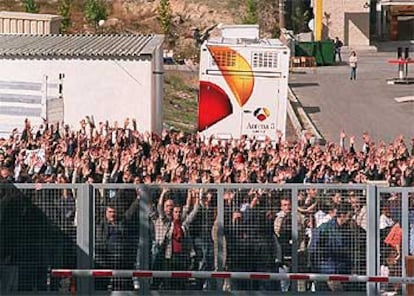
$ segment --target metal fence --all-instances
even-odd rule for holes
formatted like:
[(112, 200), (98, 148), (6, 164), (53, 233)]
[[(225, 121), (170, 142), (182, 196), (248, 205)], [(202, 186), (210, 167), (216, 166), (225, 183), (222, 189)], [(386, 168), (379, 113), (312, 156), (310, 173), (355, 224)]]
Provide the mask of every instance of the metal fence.
[[(377, 221), (378, 225), (377, 234), (377, 270), (381, 275), (388, 276), (407, 276), (405, 270), (405, 262), (404, 258), (409, 255), (414, 255), (414, 188), (407, 188), (396, 190), (393, 188), (378, 188), (377, 193)], [(383, 292), (406, 292), (406, 287), (400, 284), (381, 284), (379, 289)]]
[(60, 266), (64, 268), (77, 268), (77, 244), (78, 228), (75, 220), (76, 210), (76, 198), (79, 194), (79, 186), (65, 186), (49, 185), (45, 190), (36, 190), (30, 185), (22, 185), (18, 186), (2, 184), (0, 188), (0, 272), (1, 279), (0, 286), (2, 293), (14, 291), (44, 291), (51, 289), (58, 291), (68, 290), (68, 283), (66, 279), (56, 280), (48, 277), (48, 270), (54, 266)]
[(14, 184), (0, 187), (0, 287), (2, 294), (35, 291), (43, 295), (46, 291), (67, 293), (75, 287), (80, 294), (89, 294), (99, 291), (138, 291), (145, 294), (152, 290), (266, 291), (298, 292), (331, 291), (361, 292), (376, 295), (383, 291), (405, 293), (405, 285), (334, 281), (320, 282), (307, 279), (296, 281), (282, 280), (267, 280), (192, 278), (113, 278), (109, 277), (89, 278), (78, 278), (72, 283), (67, 279), (50, 277), (50, 269), (86, 269), (184, 271), (208, 271), (284, 273), (342, 274), (405, 276), (404, 257), (414, 252), (414, 188), (391, 188), (372, 185), (309, 185), (232, 184), (210, 185), (204, 184), (184, 185), (82, 184), (54, 185)]

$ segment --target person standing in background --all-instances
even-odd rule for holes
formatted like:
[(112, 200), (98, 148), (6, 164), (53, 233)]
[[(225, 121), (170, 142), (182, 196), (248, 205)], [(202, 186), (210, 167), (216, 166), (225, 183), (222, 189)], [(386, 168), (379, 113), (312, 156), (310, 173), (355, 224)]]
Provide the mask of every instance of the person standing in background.
[(350, 79), (351, 80), (356, 80), (356, 76), (357, 64), (358, 61), (357, 56), (355, 51), (352, 51), (349, 58), (349, 65), (351, 70)]
[(334, 61), (336, 61), (336, 57), (338, 56), (338, 59), (339, 63), (342, 63), (341, 51), (342, 45), (343, 47), (343, 42), (338, 38), (340, 37), (335, 37), (334, 46)]

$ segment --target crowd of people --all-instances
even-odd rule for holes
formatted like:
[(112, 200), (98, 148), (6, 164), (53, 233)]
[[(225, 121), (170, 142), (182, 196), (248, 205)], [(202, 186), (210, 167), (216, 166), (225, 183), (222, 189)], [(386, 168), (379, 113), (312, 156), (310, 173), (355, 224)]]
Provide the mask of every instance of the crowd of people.
[(190, 134), (165, 130), (159, 135), (138, 131), (135, 120), (126, 119), (121, 127), (116, 121), (111, 127), (107, 121), (96, 124), (88, 117), (80, 122), (80, 130), (72, 130), (66, 125), (60, 124), (53, 125), (46, 122), (34, 131), (26, 119), (24, 131), (13, 130), (9, 138), (0, 138), (0, 167), (3, 175), (16, 183), (82, 183), (86, 182), (99, 183), (198, 183), (365, 183), (369, 180), (384, 180), (391, 186), (414, 186), (414, 138), (410, 144), (401, 136), (391, 143), (373, 142), (368, 134), (363, 134), (363, 145), (360, 150), (355, 147), (355, 136), (349, 136), (349, 146), (345, 145), (348, 136), (342, 131), (340, 135), (340, 144), (328, 143), (323, 147), (317, 144), (311, 144), (311, 135), (306, 134), (304, 138), (293, 142), (284, 141), (282, 133), (277, 132), (277, 141), (266, 140), (262, 141), (245, 137), (239, 139), (221, 140), (206, 138), (199, 134)]
[[(173, 131), (164, 131), (159, 135), (139, 131), (134, 120), (127, 119), (121, 127), (115, 122), (112, 127), (106, 122), (94, 123), (92, 119), (87, 118), (80, 123), (81, 128), (75, 131), (62, 124), (53, 125), (46, 122), (35, 131), (27, 120), (23, 131), (14, 130), (8, 139), (0, 139), (0, 181), (20, 183), (127, 183), (160, 185), (150, 191), (148, 218), (148, 252), (150, 256), (150, 268), (154, 270), (168, 270), (289, 272), (292, 262), (292, 249), (297, 248), (300, 272), (310, 272), (336, 274), (365, 274), (367, 217), (366, 194), (363, 190), (306, 189), (298, 191), (296, 219), (298, 223), (296, 246), (292, 237), (292, 197), (289, 189), (252, 189), (224, 190), (224, 223), (220, 239), (218, 217), (217, 190), (168, 189), (168, 184), (179, 183), (275, 183), (365, 183), (370, 180), (387, 182), (391, 186), (414, 186), (414, 141), (408, 145), (401, 136), (391, 143), (374, 143), (367, 134), (362, 135), (363, 146), (357, 150), (354, 136), (349, 137), (349, 145), (345, 144), (348, 135), (341, 131), (339, 144), (327, 143), (324, 147), (311, 141), (311, 134), (294, 142), (286, 142), (281, 132), (277, 132), (277, 141), (248, 138), (221, 140)], [(130, 189), (97, 190), (95, 202), (95, 263), (97, 268), (124, 269), (140, 268), (140, 224), (142, 220), (140, 202), (142, 192)], [(394, 195), (381, 200), (381, 215), (380, 219), (382, 268), (390, 270), (401, 264), (400, 252), (401, 246), (401, 195)], [(36, 199), (49, 221), (53, 221), (63, 229), (62, 238), (77, 225), (74, 191), (64, 189), (60, 195), (39, 191), (46, 196), (47, 203), (40, 197)], [(289, 281), (269, 281), (225, 280), (222, 290), (291, 290)], [(217, 289), (213, 280), (153, 279), (152, 289)], [(300, 282), (301, 290), (327, 290), (334, 291), (364, 289), (363, 285), (349, 285), (333, 282), (322, 283)], [(137, 279), (120, 281), (106, 280), (97, 281), (96, 289), (127, 290), (140, 287)], [(60, 210), (51, 212), (53, 204)], [(414, 217), (411, 226), (414, 234)], [(414, 249), (414, 240), (409, 249)], [(218, 250), (222, 246), (222, 257)]]
[[(149, 265), (152, 270), (183, 270), (206, 271), (223, 270), (235, 272), (255, 272), (288, 273), (292, 268), (294, 252), (297, 252), (297, 271), (307, 273), (336, 274), (367, 274), (367, 241), (368, 221), (367, 198), (365, 190), (317, 189), (311, 188), (299, 190), (296, 200), (288, 190), (268, 189), (230, 189), (224, 191), (223, 224), (220, 238), (218, 218), (219, 213), (218, 194), (215, 189), (173, 189), (156, 187), (148, 192), (150, 197), (148, 218), (149, 224), (148, 244), (150, 257)], [(142, 266), (137, 255), (140, 251), (136, 248), (139, 237), (138, 223), (132, 221), (138, 214), (138, 205), (143, 192), (123, 189), (116, 192), (113, 196), (108, 192), (97, 199), (98, 207), (102, 209), (101, 214), (97, 210), (96, 223), (97, 227), (96, 248), (97, 260), (100, 268), (121, 269), (130, 269), (137, 266)], [(402, 224), (402, 194), (394, 193), (381, 196), (379, 221), (380, 241), (381, 276), (401, 276)], [(236, 290), (268, 290), (291, 291), (291, 281), (269, 281), (225, 280), (221, 288), (225, 291)], [(215, 290), (217, 282), (210, 279), (187, 280), (181, 279), (153, 279), (151, 289), (194, 289)], [(302, 291), (364, 291), (365, 283), (313, 282), (299, 281), (298, 288)], [(410, 194), (409, 221), (410, 229), (409, 252), (413, 255), (414, 207), (414, 194)], [(119, 289), (128, 289), (135, 282), (127, 280), (111, 282)], [(292, 235), (294, 215), (297, 221), (297, 236)], [(402, 286), (394, 285), (389, 288), (398, 291)], [(297, 213), (292, 212), (293, 201), (297, 206)], [(107, 229), (106, 235), (102, 235), (100, 229)]]

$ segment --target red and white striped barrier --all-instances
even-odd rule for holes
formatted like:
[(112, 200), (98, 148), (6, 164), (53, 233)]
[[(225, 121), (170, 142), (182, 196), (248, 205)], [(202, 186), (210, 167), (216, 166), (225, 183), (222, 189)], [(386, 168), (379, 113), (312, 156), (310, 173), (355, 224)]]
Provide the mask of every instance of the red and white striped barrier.
[(414, 283), (414, 277), (392, 277), (376, 276), (354, 275), (330, 274), (281, 273), (262, 273), (240, 272), (215, 272), (193, 271), (151, 271), (129, 270), (107, 270), (95, 269), (91, 270), (73, 269), (51, 269), (51, 277), (92, 277), (96, 278), (109, 277), (132, 278), (132, 277), (141, 278), (195, 278), (230, 279), (265, 280), (288, 280), (295, 281), (299, 280), (320, 281), (324, 282), (328, 281), (351, 282), (363, 282), (386, 283)]

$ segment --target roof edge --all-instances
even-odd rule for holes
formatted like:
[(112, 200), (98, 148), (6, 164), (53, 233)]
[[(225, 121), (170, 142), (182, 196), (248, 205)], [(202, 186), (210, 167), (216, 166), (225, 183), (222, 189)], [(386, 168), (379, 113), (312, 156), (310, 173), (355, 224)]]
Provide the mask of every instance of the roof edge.
[(59, 15), (47, 14), (28, 13), (24, 12), (4, 11), (0, 11), (0, 18), (20, 19), (23, 20), (35, 20), (46, 21), (59, 20), (63, 20), (63, 17)]

